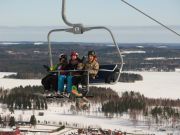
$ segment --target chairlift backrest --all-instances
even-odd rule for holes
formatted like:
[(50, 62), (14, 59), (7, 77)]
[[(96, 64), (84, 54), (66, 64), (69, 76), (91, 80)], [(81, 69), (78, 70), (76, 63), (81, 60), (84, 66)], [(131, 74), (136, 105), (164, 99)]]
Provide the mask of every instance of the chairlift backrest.
[(118, 65), (116, 64), (112, 64), (110, 65), (100, 65), (100, 68), (98, 73), (95, 79), (94, 80), (90, 80), (90, 85), (94, 85), (105, 84), (103, 83), (108, 84), (114, 84), (118, 78), (119, 72)]

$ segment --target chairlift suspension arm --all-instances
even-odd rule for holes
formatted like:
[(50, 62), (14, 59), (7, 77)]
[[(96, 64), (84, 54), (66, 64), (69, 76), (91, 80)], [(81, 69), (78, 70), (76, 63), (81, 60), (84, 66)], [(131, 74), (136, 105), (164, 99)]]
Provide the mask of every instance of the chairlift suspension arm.
[(50, 31), (49, 32), (47, 36), (48, 42), (49, 55), (50, 65), (52, 68), (53, 66), (52, 53), (51, 42), (50, 37), (51, 33), (55, 32), (59, 32), (62, 31), (60, 32), (71, 30), (69, 29), (54, 29)]
[(68, 21), (66, 17), (65, 10), (66, 12), (66, 0), (62, 0), (62, 18), (65, 24), (69, 26), (74, 28), (74, 33), (77, 31), (75, 30), (80, 31), (80, 32), (75, 33), (77, 34), (81, 34), (84, 32), (80, 29), (84, 27), (83, 26), (81, 23), (74, 24)]
[(71, 23), (66, 19), (65, 9), (66, 11), (66, 1), (64, 0), (62, 0), (62, 18), (65, 24), (72, 27), (75, 25)]

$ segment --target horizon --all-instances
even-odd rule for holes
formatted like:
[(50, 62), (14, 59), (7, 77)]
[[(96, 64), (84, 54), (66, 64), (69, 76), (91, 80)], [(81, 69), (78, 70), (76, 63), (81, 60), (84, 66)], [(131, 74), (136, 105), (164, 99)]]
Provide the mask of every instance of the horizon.
[[(118, 43), (180, 43), (180, 38), (169, 31), (157, 25), (153, 25), (155, 26), (109, 26), (109, 27), (112, 31)], [(47, 36), (48, 32), (52, 29), (60, 28), (64, 28), (65, 27), (63, 26), (14, 26), (0, 26), (0, 41), (5, 41), (10, 42), (15, 41), (41, 41), (46, 42), (47, 40)], [(80, 42), (89, 42), (87, 43), (98, 42), (96, 43), (104, 42), (108, 43), (112, 41), (109, 35), (103, 31), (90, 31), (88, 32), (87, 32), (82, 35), (75, 35), (68, 33), (62, 32), (64, 33), (55, 34), (51, 35), (53, 36), (52, 41), (57, 42), (75, 42), (73, 41)], [(176, 25), (178, 26), (171, 26), (172, 29), (176, 29), (177, 32), (180, 32), (180, 25)]]
[[(159, 42), (168, 43), (180, 43), (180, 38), (172, 33), (136, 11), (125, 4), (121, 0), (117, 1), (95, 0), (80, 0), (72, 1), (68, 0), (66, 5), (67, 9), (67, 18), (70, 22), (75, 23), (81, 23), (87, 26), (105, 26), (110, 27), (116, 38), (117, 42), (124, 43), (150, 43), (154, 42), (159, 43)], [(0, 41), (46, 41), (47, 34), (50, 29), (60, 27), (66, 27), (61, 17), (61, 0), (38, 0), (40, 1), (33, 0), (29, 1), (17, 0), (13, 1), (7, 0), (2, 0), (0, 7), (0, 14), (1, 18), (0, 25)], [(180, 0), (162, 0), (140, 1), (126, 0), (130, 3), (154, 18), (168, 26), (179, 33), (180, 33), (180, 21), (179, 14), (180, 10), (178, 5), (180, 5)], [(71, 41), (75, 40), (86, 42), (92, 42), (90, 41), (100, 42), (104, 41), (106, 42), (110, 42), (109, 37), (106, 38), (107, 34), (91, 32), (88, 32), (87, 37), (81, 38), (75, 38), (66, 34), (60, 35), (55, 35), (53, 40), (57, 41), (57, 39), (61, 38), (65, 41)]]

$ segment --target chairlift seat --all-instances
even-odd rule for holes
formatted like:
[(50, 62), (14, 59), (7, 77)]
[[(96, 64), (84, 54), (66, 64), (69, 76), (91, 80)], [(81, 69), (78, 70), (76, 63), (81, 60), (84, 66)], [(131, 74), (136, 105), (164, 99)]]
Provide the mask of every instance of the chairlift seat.
[(109, 65), (100, 65), (99, 71), (95, 79), (90, 79), (90, 84), (103, 84), (105, 83), (110, 84), (116, 81), (117, 78), (119, 73), (118, 66), (117, 64), (113, 64)]

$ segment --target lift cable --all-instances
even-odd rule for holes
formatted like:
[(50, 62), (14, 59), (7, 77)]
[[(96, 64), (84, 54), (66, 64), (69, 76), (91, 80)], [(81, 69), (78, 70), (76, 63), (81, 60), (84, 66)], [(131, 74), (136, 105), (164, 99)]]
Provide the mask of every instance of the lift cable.
[(122, 2), (131, 7), (142, 14), (154, 21), (162, 26), (175, 34), (180, 37), (180, 34), (178, 33), (174, 30), (170, 28), (156, 19), (155, 19), (149, 15), (137, 8), (131, 4), (125, 1), (126, 0), (121, 0)]

